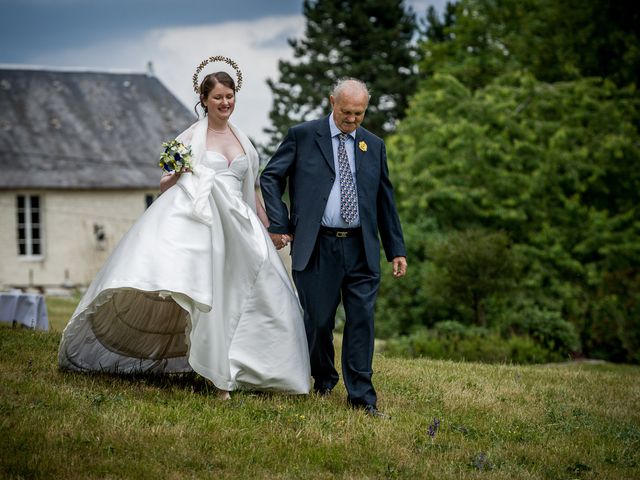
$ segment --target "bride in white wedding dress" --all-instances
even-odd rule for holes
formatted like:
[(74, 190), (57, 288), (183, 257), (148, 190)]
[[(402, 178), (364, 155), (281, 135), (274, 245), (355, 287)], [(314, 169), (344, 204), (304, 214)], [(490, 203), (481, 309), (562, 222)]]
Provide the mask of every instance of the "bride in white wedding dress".
[(59, 350), (59, 364), (61, 368), (79, 371), (101, 371), (117, 373), (146, 372), (187, 372), (192, 370), (212, 381), (223, 392), (245, 389), (307, 394), (310, 387), (310, 371), (307, 344), (301, 310), (294, 287), (265, 228), (266, 214), (254, 191), (258, 165), (258, 155), (248, 138), (228, 120), (234, 109), (236, 88), (233, 78), (223, 71), (206, 76), (199, 88), (206, 115), (177, 138), (187, 145), (191, 145), (193, 172), (163, 176), (161, 183), (161, 194), (123, 238), (89, 287), (64, 331)]

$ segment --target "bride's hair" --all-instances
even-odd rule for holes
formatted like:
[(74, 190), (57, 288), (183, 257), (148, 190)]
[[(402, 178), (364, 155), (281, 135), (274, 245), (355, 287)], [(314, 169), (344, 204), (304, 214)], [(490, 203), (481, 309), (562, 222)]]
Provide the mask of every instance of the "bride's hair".
[(206, 115), (208, 111), (205, 103), (202, 98), (206, 99), (213, 88), (219, 83), (231, 89), (235, 92), (236, 89), (234, 80), (229, 74), (223, 71), (207, 74), (201, 83), (199, 88), (201, 95), (199, 102), (195, 105), (194, 110), (198, 116), (197, 107), (200, 106), (204, 111)]

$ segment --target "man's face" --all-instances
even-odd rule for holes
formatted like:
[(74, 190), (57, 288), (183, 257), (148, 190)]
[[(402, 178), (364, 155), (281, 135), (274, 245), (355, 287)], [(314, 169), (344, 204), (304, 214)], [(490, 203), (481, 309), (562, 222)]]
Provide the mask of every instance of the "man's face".
[(368, 103), (368, 95), (363, 91), (359, 89), (344, 89), (335, 98), (332, 94), (329, 99), (333, 109), (333, 116), (337, 127), (344, 133), (350, 133), (356, 130), (360, 125), (364, 118)]

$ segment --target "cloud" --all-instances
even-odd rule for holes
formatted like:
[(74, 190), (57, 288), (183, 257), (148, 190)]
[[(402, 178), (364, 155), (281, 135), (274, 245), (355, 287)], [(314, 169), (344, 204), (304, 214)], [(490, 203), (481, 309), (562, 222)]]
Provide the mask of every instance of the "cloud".
[[(204, 59), (214, 55), (222, 55), (235, 59), (243, 73), (243, 86), (239, 93), (233, 121), (250, 136), (259, 141), (267, 140), (261, 130), (268, 125), (268, 117), (272, 99), (270, 90), (265, 82), (267, 78), (278, 78), (278, 59), (292, 59), (293, 51), (285, 39), (303, 36), (305, 21), (302, 15), (264, 17), (254, 21), (236, 21), (209, 25), (159, 28), (98, 44), (70, 49), (57, 53), (31, 58), (32, 63), (49, 66), (83, 67), (100, 71), (124, 69), (142, 72), (146, 70), (147, 62), (152, 62), (155, 74), (172, 93), (192, 110), (197, 101), (197, 96), (193, 90), (192, 76), (198, 64)], [(214, 64), (206, 67), (203, 73), (224, 69), (233, 75), (233, 70), (223, 64)]]

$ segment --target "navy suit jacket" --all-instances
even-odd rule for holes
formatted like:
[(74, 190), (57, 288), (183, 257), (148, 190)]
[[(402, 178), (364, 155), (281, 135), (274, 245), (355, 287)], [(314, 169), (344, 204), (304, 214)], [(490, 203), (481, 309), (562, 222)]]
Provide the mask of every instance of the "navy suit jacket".
[[(292, 252), (292, 269), (299, 271), (304, 270), (314, 249), (328, 197), (336, 176), (328, 116), (317, 120), (304, 123), (291, 128), (262, 173), (260, 183), (270, 225), (268, 230), (273, 233), (293, 234)], [(356, 130), (355, 147), (355, 157), (359, 212), (365, 253), (368, 266), (372, 272), (380, 272), (380, 248), (379, 233), (388, 262), (397, 256), (407, 256), (400, 223), (395, 204), (392, 185), (389, 179), (385, 145), (382, 139), (362, 127)], [(291, 212), (282, 200), (288, 181)]]

